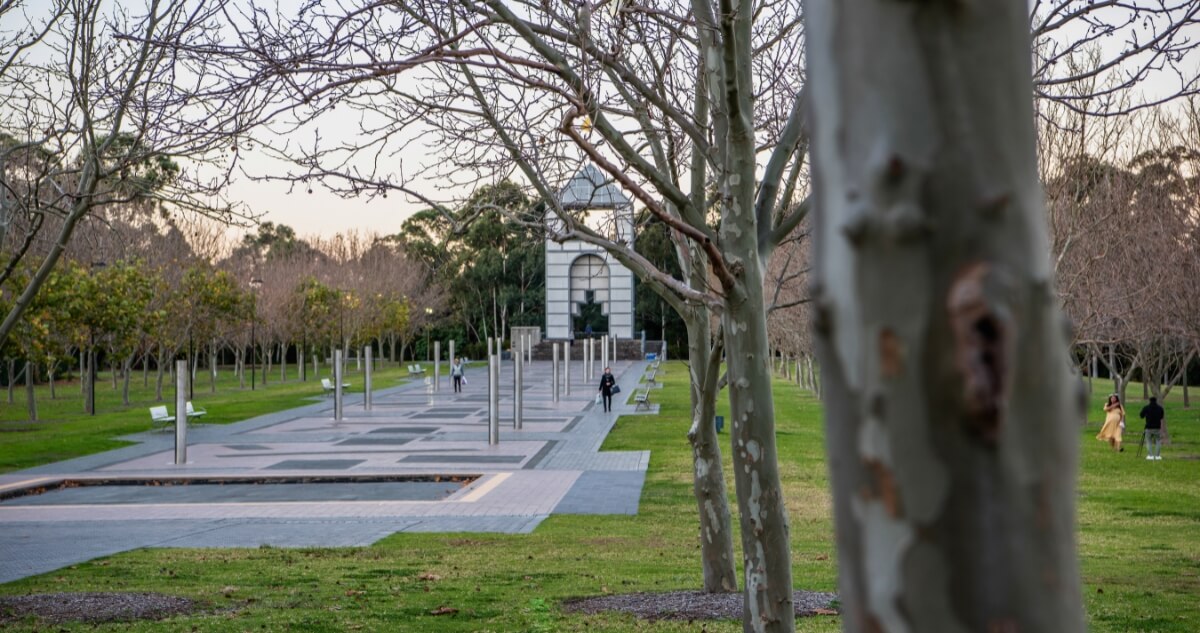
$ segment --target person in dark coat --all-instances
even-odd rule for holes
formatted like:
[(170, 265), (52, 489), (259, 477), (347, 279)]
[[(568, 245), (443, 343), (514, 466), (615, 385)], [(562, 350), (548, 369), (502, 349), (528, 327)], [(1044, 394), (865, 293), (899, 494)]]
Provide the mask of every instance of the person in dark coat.
[(599, 389), (604, 407), (604, 411), (611, 412), (613, 389), (616, 384), (615, 377), (612, 375), (609, 367), (605, 367), (600, 383)]
[(1165, 417), (1165, 411), (1157, 402), (1155, 397), (1151, 397), (1148, 404), (1141, 409), (1139, 416), (1145, 420), (1145, 428), (1144, 432), (1147, 450), (1147, 460), (1161, 460), (1161, 436), (1163, 421)]

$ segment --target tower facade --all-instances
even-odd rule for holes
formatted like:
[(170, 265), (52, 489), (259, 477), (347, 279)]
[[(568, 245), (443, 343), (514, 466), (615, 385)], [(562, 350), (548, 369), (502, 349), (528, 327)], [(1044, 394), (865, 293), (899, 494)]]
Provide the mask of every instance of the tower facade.
[[(588, 330), (597, 335), (605, 333), (628, 339), (633, 337), (634, 274), (600, 247), (580, 240), (568, 240), (560, 243), (548, 238), (545, 245), (546, 317), (546, 337), (553, 340), (585, 337)], [(614, 183), (594, 165), (587, 164), (558, 192), (561, 207), (589, 228), (615, 242), (633, 246), (633, 204)], [(545, 218), (552, 233), (562, 229), (563, 221), (552, 213)]]

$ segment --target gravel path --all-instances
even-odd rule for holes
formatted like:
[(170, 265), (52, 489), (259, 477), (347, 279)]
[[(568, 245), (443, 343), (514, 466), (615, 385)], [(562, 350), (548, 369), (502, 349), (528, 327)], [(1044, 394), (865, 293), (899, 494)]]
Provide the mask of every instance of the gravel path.
[[(653, 620), (663, 619), (672, 620), (741, 619), (742, 615), (743, 593), (708, 593), (689, 591), (663, 593), (641, 593), (610, 595), (569, 600), (562, 605), (565, 611), (592, 614), (607, 611), (617, 611), (632, 614), (644, 619)], [(833, 606), (837, 594), (817, 592), (795, 591), (793, 597), (796, 616), (835, 615), (837, 611)]]

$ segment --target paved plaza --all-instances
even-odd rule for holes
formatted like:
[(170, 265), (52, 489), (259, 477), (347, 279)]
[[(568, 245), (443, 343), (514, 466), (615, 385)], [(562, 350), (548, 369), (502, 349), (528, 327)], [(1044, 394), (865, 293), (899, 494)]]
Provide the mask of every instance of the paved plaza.
[[(129, 436), (136, 444), (117, 450), (0, 476), (0, 496), (43, 486), (48, 492), (0, 500), (0, 582), (6, 582), (103, 556), (144, 547), (365, 546), (398, 531), (528, 533), (551, 514), (636, 514), (650, 452), (600, 452), (600, 447), (619, 415), (635, 415), (633, 395), (648, 363), (623, 361), (612, 364), (623, 392), (614, 398), (614, 411), (606, 414), (595, 401), (597, 379), (582, 385), (582, 363), (572, 366), (572, 393), (552, 402), (550, 362), (535, 362), (525, 370), (523, 429), (513, 429), (513, 363), (504, 362), (500, 393), (500, 444), (488, 445), (486, 366), (468, 368), (468, 384), (460, 395), (453, 393), (447, 375), (436, 393), (423, 380), (374, 392), (372, 411), (365, 411), (361, 394), (345, 399), (343, 421), (333, 420), (333, 399), (224, 426), (194, 426), (189, 430), (188, 464), (174, 465), (174, 433), (158, 431)], [(64, 480), (114, 484), (58, 488)], [(167, 480), (175, 485), (145, 487), (143, 480)]]

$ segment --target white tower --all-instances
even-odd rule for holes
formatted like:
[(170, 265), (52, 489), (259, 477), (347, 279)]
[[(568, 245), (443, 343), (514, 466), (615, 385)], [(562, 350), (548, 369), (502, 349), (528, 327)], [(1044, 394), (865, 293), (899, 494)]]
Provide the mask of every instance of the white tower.
[[(560, 243), (547, 239), (545, 247), (546, 313), (546, 337), (552, 340), (561, 340), (583, 335), (574, 331), (575, 320), (587, 306), (598, 307), (601, 314), (607, 317), (607, 332), (627, 340), (633, 337), (634, 274), (609, 255), (603, 248), (577, 240), (571, 240)], [(593, 165), (588, 164), (559, 191), (560, 203), (564, 211), (574, 214), (585, 225), (615, 242), (633, 246), (633, 210), (631, 202), (612, 181)], [(552, 214), (546, 218), (551, 231), (563, 228), (561, 219)], [(605, 328), (594, 328), (596, 335), (605, 333)]]

